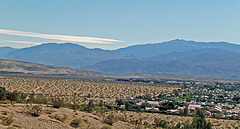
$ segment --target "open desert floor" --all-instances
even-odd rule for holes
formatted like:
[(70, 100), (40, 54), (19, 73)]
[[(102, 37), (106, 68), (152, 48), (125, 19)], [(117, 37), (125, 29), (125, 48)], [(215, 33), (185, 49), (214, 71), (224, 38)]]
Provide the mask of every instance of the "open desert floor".
[(147, 84), (133, 83), (106, 81), (83, 80), (77, 79), (50, 78), (38, 77), (14, 76), (4, 76), (5, 78), (0, 80), (0, 86), (5, 87), (7, 90), (12, 92), (15, 91), (21, 92), (29, 94), (41, 95), (41, 94), (49, 98), (54, 97), (64, 98), (66, 101), (71, 102), (86, 103), (89, 99), (97, 101), (101, 100), (106, 103), (114, 103), (116, 99), (127, 97), (135, 97), (141, 95), (149, 94), (153, 95), (157, 95), (161, 93), (171, 92), (173, 90), (179, 88), (167, 85)]
[[(17, 91), (29, 94), (33, 93), (36, 95), (41, 94), (49, 98), (54, 97), (64, 98), (68, 102), (77, 102), (81, 104), (87, 103), (90, 99), (97, 103), (101, 100), (107, 104), (115, 103), (115, 100), (124, 97), (134, 97), (147, 94), (156, 95), (163, 93), (170, 92), (175, 89), (180, 88), (176, 86), (152, 84), (132, 83), (108, 81), (100, 81), (88, 80), (72, 79), (56, 78), (38, 77), (16, 76), (9, 76), (1, 75), (0, 84), (1, 87), (5, 87), (9, 91)], [(104, 112), (100, 112), (94, 111), (90, 113), (64, 108), (57, 109), (46, 105), (42, 105), (42, 111), (40, 117), (34, 117), (27, 112), (29, 104), (0, 104), (0, 117), (3, 117), (7, 118), (10, 114), (13, 114), (13, 122), (10, 126), (0, 125), (0, 128), (4, 128), (41, 129), (69, 129), (73, 128), (70, 124), (75, 119), (81, 120), (80, 128), (85, 128), (94, 129), (101, 128), (107, 124), (103, 122), (103, 116), (107, 116), (108, 114), (112, 114), (118, 118), (117, 122), (111, 125), (112, 129), (131, 129), (137, 128), (136, 121), (142, 121), (142, 124), (149, 125), (153, 124), (155, 118), (158, 118), (168, 122), (175, 126), (178, 122), (183, 123), (191, 122), (192, 117), (187, 117), (172, 115), (166, 115), (158, 113), (146, 113), (142, 112), (140, 113), (128, 111), (114, 111), (108, 110)], [(215, 129), (233, 129), (236, 127), (240, 127), (240, 121), (235, 120), (213, 119), (209, 119)], [(141, 126), (145, 128), (149, 126)]]

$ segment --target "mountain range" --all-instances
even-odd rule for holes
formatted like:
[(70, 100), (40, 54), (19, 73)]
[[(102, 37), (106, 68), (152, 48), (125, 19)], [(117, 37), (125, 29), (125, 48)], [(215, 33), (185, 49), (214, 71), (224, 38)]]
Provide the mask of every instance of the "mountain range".
[(101, 72), (106, 74), (117, 75), (135, 73), (160, 73), (173, 74), (190, 75), (203, 77), (222, 78), (240, 79), (240, 45), (223, 42), (200, 42), (181, 40), (178, 39), (161, 43), (135, 45), (115, 50), (91, 49), (76, 44), (68, 43), (63, 44), (51, 43), (20, 49), (16, 49), (8, 47), (4, 47), (0, 48), (0, 58), (21, 61), (30, 62), (63, 67), (67, 67), (77, 69), (94, 70), (92, 71)]

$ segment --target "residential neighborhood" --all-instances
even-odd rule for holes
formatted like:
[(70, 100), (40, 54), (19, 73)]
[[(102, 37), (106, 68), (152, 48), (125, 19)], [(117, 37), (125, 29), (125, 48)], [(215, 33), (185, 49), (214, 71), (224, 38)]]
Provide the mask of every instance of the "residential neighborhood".
[(118, 102), (119, 108), (123, 110), (140, 111), (152, 112), (157, 113), (161, 113), (177, 115), (192, 115), (196, 109), (200, 109), (204, 110), (206, 116), (213, 118), (230, 119), (240, 119), (240, 95), (239, 86), (227, 85), (229, 86), (223, 85), (207, 85), (200, 83), (196, 84), (196, 83), (182, 83), (183, 85), (181, 89), (175, 90), (173, 92), (164, 94), (160, 94), (157, 96), (152, 96), (148, 94), (143, 96), (139, 96), (135, 98), (131, 97), (125, 98), (121, 98)]

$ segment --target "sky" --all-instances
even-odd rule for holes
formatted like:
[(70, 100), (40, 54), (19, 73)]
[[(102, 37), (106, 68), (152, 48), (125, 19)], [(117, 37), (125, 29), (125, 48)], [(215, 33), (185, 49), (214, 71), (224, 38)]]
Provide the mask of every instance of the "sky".
[(240, 0), (20, 0), (0, 0), (0, 47), (9, 46), (16, 48), (21, 48), (28, 47), (45, 43), (65, 43), (67, 42), (79, 44), (89, 48), (115, 49), (137, 44), (156, 43), (177, 39), (181, 39), (199, 41), (224, 41), (232, 43), (240, 44)]

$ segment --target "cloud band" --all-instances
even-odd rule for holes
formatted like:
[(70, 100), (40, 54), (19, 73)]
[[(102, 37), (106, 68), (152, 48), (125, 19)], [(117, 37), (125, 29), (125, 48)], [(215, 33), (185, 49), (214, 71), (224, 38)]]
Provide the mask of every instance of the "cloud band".
[(0, 29), (0, 34), (5, 34), (10, 35), (21, 36), (32, 37), (46, 39), (51, 39), (63, 41), (70, 42), (76, 42), (93, 43), (103, 43), (101, 44), (107, 43), (105, 44), (109, 43), (118, 42), (123, 42), (119, 40), (118, 40), (102, 38), (90, 37), (71, 36), (65, 35), (57, 35), (49, 34), (45, 34), (30, 32), (20, 31), (12, 30)]

